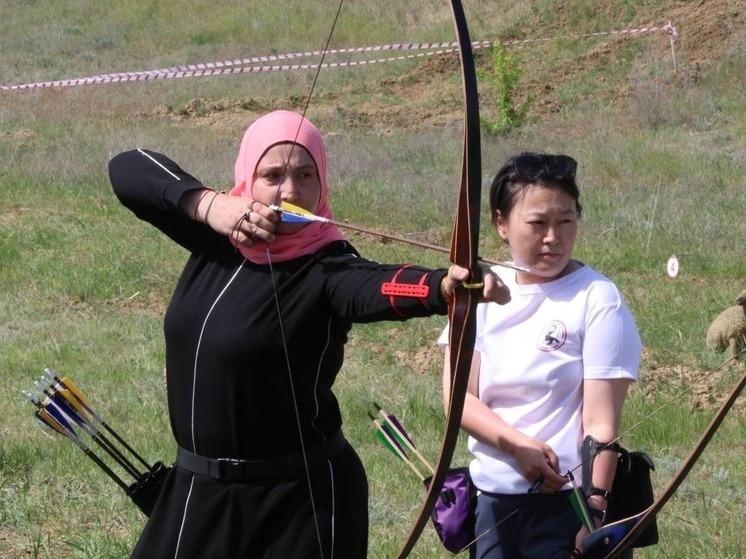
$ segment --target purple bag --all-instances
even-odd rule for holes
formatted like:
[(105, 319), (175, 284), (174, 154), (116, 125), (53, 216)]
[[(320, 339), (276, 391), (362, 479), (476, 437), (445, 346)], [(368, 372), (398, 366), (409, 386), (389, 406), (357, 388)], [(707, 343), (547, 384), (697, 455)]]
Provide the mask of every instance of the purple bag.
[[(477, 491), (471, 479), (468, 467), (450, 469), (445, 480), (431, 517), (433, 525), (440, 540), (446, 549), (454, 553), (458, 553), (471, 546), (475, 538), (474, 532), (475, 526), (475, 514)], [(424, 480), (425, 488), (429, 487), (431, 476)]]

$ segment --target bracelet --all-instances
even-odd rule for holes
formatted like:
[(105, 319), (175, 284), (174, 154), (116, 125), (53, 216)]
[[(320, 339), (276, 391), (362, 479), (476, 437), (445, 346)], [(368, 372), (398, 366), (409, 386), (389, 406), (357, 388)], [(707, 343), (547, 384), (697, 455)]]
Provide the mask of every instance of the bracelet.
[(207, 225), (209, 225), (208, 220), (208, 216), (214, 201), (216, 198), (220, 193), (218, 192), (214, 192), (214, 194), (208, 203), (207, 207), (203, 216), (203, 223)]
[(208, 188), (205, 188), (200, 195), (198, 201), (195, 206), (194, 209), (193, 214), (193, 218), (196, 222), (198, 219), (198, 209), (203, 200), (208, 193), (213, 192), (213, 190)]

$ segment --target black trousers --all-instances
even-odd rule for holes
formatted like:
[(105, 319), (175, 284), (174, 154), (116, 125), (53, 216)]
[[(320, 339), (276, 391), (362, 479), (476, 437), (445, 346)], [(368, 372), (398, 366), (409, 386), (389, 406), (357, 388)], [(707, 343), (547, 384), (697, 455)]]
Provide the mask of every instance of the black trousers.
[[(582, 524), (573, 509), (569, 499), (569, 490), (551, 494), (527, 494), (513, 495), (480, 493), (477, 501), (475, 535), (485, 534), (478, 539), (470, 554), (471, 559), (566, 559), (574, 549), (576, 535)], [(630, 549), (621, 558), (631, 559), (632, 553)]]

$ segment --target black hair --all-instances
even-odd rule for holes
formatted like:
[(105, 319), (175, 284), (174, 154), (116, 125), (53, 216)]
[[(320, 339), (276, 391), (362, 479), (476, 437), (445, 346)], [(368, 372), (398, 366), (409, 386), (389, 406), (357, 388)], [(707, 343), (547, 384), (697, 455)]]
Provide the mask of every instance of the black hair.
[(577, 166), (576, 160), (569, 156), (560, 154), (554, 155), (526, 151), (512, 157), (500, 168), (492, 183), (489, 192), (489, 199), (492, 223), (496, 224), (498, 210), (501, 217), (507, 219), (516, 203), (519, 194), (531, 185), (538, 185), (549, 188), (557, 188), (568, 194), (575, 200), (579, 219), (583, 210), (579, 200), (580, 195), (578, 186), (575, 181), (575, 174)]

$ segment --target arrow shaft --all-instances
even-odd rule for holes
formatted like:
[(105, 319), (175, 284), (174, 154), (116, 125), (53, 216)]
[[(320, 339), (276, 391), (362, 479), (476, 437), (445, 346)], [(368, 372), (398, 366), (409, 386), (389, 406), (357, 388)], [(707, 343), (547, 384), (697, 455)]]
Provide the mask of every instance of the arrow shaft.
[(84, 448), (81, 448), (86, 455), (93, 461), (113, 480), (124, 490), (127, 491), (129, 486), (102, 460), (92, 451), (88, 447)]
[[(325, 218), (325, 222), (335, 226), (374, 236), (396, 241), (447, 254), (451, 251), (448, 248), (398, 235), (388, 233), (384, 233), (373, 229)], [(490, 259), (479, 256), (477, 260), (484, 263), (498, 266), (518, 271), (528, 272), (528, 269), (520, 266)]]
[(61, 379), (55, 375), (50, 371), (57, 385), (62, 388), (75, 399), (78, 403), (84, 407), (88, 414), (119, 443), (137, 460), (149, 470), (153, 472), (153, 467), (140, 455), (112, 428), (93, 410), (87, 400), (70, 379)]
[(95, 442), (128, 473), (136, 479), (142, 475), (114, 444), (89, 421), (85, 414), (80, 414), (77, 407), (67, 401), (64, 394), (59, 391), (55, 391), (51, 388), (47, 388), (43, 391), (48, 397), (48, 405), (53, 405), (56, 409), (60, 411), (69, 422), (78, 424), (83, 431)]
[[(271, 205), (270, 208), (282, 214), (291, 216), (300, 220), (311, 221), (329, 224), (341, 228), (400, 242), (446, 254), (451, 253), (449, 249), (441, 246), (425, 242), (394, 234), (386, 233), (374, 229), (322, 217), (306, 211), (298, 207), (297, 210), (292, 209), (288, 209), (282, 206)], [(504, 267), (518, 271), (529, 272), (527, 268), (520, 266), (499, 261), (489, 259), (477, 256), (477, 260), (484, 263)]]
[(138, 471), (132, 462), (108, 439), (102, 433), (95, 431), (92, 433), (88, 433), (95, 442), (125, 470), (135, 479), (139, 479), (142, 475), (142, 472)]

